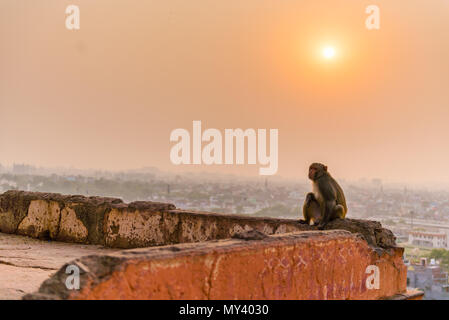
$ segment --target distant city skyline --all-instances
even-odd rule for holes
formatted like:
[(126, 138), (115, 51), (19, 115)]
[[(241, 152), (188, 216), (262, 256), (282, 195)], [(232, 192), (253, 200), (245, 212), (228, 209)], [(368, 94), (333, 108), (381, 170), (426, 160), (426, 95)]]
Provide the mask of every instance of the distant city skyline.
[[(153, 173), (157, 175), (184, 176), (196, 177), (200, 179), (237, 179), (243, 181), (260, 181), (265, 183), (265, 181), (276, 182), (282, 182), (310, 184), (311, 182), (305, 174), (303, 177), (286, 177), (278, 175), (270, 176), (261, 176), (257, 174), (249, 175), (228, 172), (199, 170), (201, 167), (196, 170), (188, 170), (188, 167), (184, 170), (165, 170), (157, 167), (151, 166), (136, 168), (109, 170), (101, 168), (81, 168), (61, 166), (50, 167), (33, 165), (28, 163), (20, 163), (6, 164), (0, 162), (0, 169), (9, 170), (13, 173), (13, 168), (16, 167), (16, 174), (22, 174), (21, 169), (17, 168), (32, 168), (31, 174), (41, 174), (45, 175), (54, 173), (59, 174), (92, 176), (100, 174), (112, 175), (123, 173), (128, 174), (132, 173), (136, 174), (141, 173)], [(395, 188), (403, 190), (405, 192), (409, 189), (413, 190), (425, 189), (431, 191), (444, 191), (449, 188), (449, 184), (432, 182), (426, 183), (413, 183), (401, 181), (390, 181), (375, 177), (362, 177), (354, 179), (348, 179), (344, 177), (335, 177), (344, 184), (363, 184), (377, 189), (388, 188)]]

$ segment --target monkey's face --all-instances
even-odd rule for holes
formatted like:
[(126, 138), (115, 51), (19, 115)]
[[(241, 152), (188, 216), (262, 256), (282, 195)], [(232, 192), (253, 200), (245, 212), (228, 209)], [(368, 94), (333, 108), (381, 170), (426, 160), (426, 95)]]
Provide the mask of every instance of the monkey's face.
[(324, 165), (320, 163), (314, 163), (310, 165), (309, 169), (309, 173), (308, 175), (309, 179), (313, 180), (313, 181), (317, 179), (322, 173), (327, 171), (327, 166)]

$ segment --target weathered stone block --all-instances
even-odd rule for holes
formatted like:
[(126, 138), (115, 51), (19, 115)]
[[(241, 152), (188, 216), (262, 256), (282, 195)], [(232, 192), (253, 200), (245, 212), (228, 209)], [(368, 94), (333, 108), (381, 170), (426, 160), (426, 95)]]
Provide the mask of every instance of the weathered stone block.
[[(78, 266), (81, 271), (81, 287), (79, 291), (71, 291), (66, 289), (65, 283), (67, 276), (64, 265), (52, 278), (44, 282), (37, 293), (25, 296), (25, 299), (51, 298), (56, 299), (378, 299), (406, 295), (406, 268), (402, 260), (403, 248), (374, 249), (361, 237), (346, 231), (310, 231), (306, 232), (257, 237), (258, 233), (253, 232), (242, 238), (151, 248), (126, 250), (116, 254), (87, 256), (70, 263)], [(379, 289), (368, 289), (366, 282), (369, 275), (365, 272), (370, 264), (379, 267)], [(254, 237), (261, 240), (250, 240)]]

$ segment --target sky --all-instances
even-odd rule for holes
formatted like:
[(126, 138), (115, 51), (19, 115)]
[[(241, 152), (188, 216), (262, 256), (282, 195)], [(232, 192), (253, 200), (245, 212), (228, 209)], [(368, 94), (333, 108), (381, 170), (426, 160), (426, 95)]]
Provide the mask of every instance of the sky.
[[(255, 0), (233, 1), (191, 0), (144, 1), (135, 0), (0, 0), (0, 163), (8, 165), (13, 163), (118, 170), (152, 166), (171, 171), (206, 171), (257, 176), (260, 165), (173, 165), (169, 157), (173, 143), (169, 141), (171, 131), (182, 127), (192, 132), (192, 121), (201, 120), (204, 129), (213, 128), (223, 131), (228, 128), (279, 129), (279, 160), (277, 176), (304, 179), (310, 162), (324, 162), (334, 176), (347, 179), (372, 178), (415, 184), (433, 182), (449, 183), (449, 36), (449, 0), (421, 1), (344, 0), (344, 4), (335, 0)], [(67, 30), (65, 9), (70, 3), (80, 7), (80, 30)], [(380, 30), (367, 30), (365, 8), (376, 4), (380, 9)], [(328, 59), (323, 58), (322, 51), (327, 45), (335, 49), (335, 57)]]

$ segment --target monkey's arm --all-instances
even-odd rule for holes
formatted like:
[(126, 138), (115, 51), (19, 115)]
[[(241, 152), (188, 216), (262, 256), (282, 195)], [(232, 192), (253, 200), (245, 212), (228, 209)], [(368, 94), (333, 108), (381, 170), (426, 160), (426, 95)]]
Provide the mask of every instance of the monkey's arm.
[(319, 191), (324, 201), (336, 201), (337, 199), (337, 191), (334, 185), (333, 184), (332, 178), (328, 176), (323, 176), (323, 177), (317, 180), (317, 183)]
[(323, 199), (320, 207), (321, 211), (321, 220), (318, 228), (323, 229), (326, 224), (331, 220), (333, 209), (336, 204), (337, 198), (337, 193), (332, 183), (332, 178), (328, 176), (325, 176), (317, 180), (318, 187), (320, 192)]
[(327, 224), (331, 220), (335, 205), (335, 200), (330, 200), (332, 201), (326, 201), (324, 204), (324, 210), (321, 211), (324, 212), (322, 216), (323, 217), (318, 226), (318, 229), (322, 230)]

